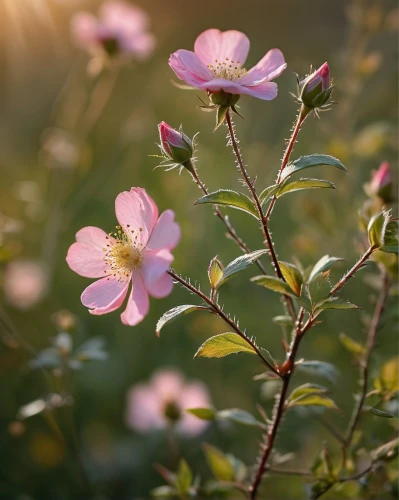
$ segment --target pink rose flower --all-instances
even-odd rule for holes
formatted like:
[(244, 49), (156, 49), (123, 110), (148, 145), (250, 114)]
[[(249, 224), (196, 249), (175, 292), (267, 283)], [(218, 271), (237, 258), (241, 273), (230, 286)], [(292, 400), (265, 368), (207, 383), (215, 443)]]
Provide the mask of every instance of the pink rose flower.
[(83, 305), (89, 308), (91, 314), (98, 315), (105, 314), (120, 308), (126, 296), (131, 282), (132, 286), (126, 309), (121, 315), (122, 323), (133, 326), (142, 321), (149, 311), (149, 294), (156, 298), (163, 298), (171, 293), (173, 285), (172, 279), (167, 273), (173, 258), (171, 251), (177, 244), (180, 238), (180, 227), (174, 220), (174, 211), (166, 210), (158, 219), (158, 208), (144, 188), (131, 188), (130, 192), (123, 192), (118, 195), (115, 202), (116, 215), (119, 225), (113, 236), (96, 227), (85, 227), (76, 234), (76, 241), (69, 249), (66, 259), (70, 268), (82, 276), (90, 278), (101, 278), (83, 291), (81, 298)]
[(4, 292), (7, 302), (19, 309), (24, 310), (30, 309), (38, 303), (45, 295), (48, 289), (48, 276), (45, 268), (40, 262), (27, 260), (14, 260), (7, 265), (4, 276)]
[(270, 50), (253, 68), (248, 71), (243, 67), (249, 51), (250, 43), (246, 35), (238, 31), (233, 30), (224, 32), (216, 29), (209, 29), (199, 35), (194, 44), (194, 52), (181, 49), (170, 55), (169, 64), (178, 77), (192, 87), (215, 93), (223, 91), (229, 94), (247, 94), (265, 100), (270, 100), (275, 98), (277, 94), (277, 85), (271, 81), (280, 75), (287, 66), (281, 51), (277, 49)]
[(88, 52), (94, 54), (102, 51), (106, 53), (110, 56), (125, 55), (131, 55), (143, 60), (148, 57), (152, 51), (155, 45), (155, 38), (152, 34), (148, 32), (149, 22), (149, 17), (141, 8), (121, 1), (108, 1), (101, 5), (98, 18), (88, 12), (79, 12), (73, 17), (71, 25), (73, 36), (77, 43)]
[(199, 381), (187, 382), (179, 372), (172, 370), (160, 370), (153, 375), (149, 383), (143, 383), (133, 386), (127, 393), (126, 425), (139, 432), (146, 432), (156, 429), (164, 429), (173, 424), (179, 432), (193, 436), (200, 434), (209, 423), (186, 412), (185, 409), (210, 406), (210, 399), (208, 391), (205, 385)]

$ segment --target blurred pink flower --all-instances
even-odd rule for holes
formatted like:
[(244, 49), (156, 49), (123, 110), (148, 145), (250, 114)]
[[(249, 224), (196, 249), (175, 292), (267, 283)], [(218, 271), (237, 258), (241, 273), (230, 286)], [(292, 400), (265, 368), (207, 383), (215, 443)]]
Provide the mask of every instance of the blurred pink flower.
[(131, 282), (132, 286), (126, 309), (121, 315), (122, 323), (133, 326), (142, 321), (149, 311), (149, 301), (148, 294), (156, 298), (163, 298), (171, 293), (173, 285), (172, 279), (167, 273), (174, 256), (169, 252), (177, 245), (180, 238), (180, 227), (174, 220), (174, 211), (165, 210), (158, 219), (158, 207), (143, 188), (131, 188), (130, 192), (125, 191), (118, 195), (115, 202), (116, 217), (120, 225), (112, 236), (95, 227), (85, 227), (76, 234), (76, 241), (69, 249), (66, 259), (70, 268), (82, 276), (90, 278), (101, 278), (84, 290), (81, 297), (82, 303), (95, 315), (105, 314), (120, 308), (126, 296)]
[(73, 17), (71, 25), (73, 36), (77, 43), (89, 53), (96, 54), (101, 51), (106, 53), (110, 56), (130, 55), (140, 59), (146, 59), (152, 51), (155, 45), (155, 37), (148, 32), (149, 24), (149, 17), (142, 9), (134, 5), (121, 1), (107, 1), (101, 5), (98, 18), (88, 12), (79, 12)]
[(377, 196), (386, 202), (390, 202), (393, 201), (393, 179), (392, 172), (390, 166), (388, 162), (383, 162), (380, 166), (378, 170), (373, 173), (370, 183), (366, 187), (366, 192), (371, 196)]
[(14, 260), (7, 265), (4, 276), (4, 292), (6, 300), (15, 307), (24, 310), (29, 309), (38, 303), (46, 294), (48, 287), (48, 277), (45, 269), (43, 265), (37, 261), (23, 260)]
[(199, 381), (186, 382), (181, 373), (173, 370), (160, 370), (154, 374), (149, 382), (135, 385), (127, 392), (126, 426), (141, 432), (145, 432), (155, 429), (163, 429), (173, 424), (180, 433), (194, 436), (199, 434), (207, 427), (208, 422), (200, 419), (184, 411), (185, 409), (211, 406), (209, 393), (205, 385)]
[(264, 100), (270, 100), (275, 98), (277, 94), (277, 85), (270, 81), (280, 75), (287, 66), (282, 53), (279, 49), (271, 49), (253, 68), (248, 71), (243, 67), (249, 51), (250, 43), (246, 35), (238, 31), (233, 30), (222, 32), (217, 29), (209, 29), (200, 34), (194, 43), (194, 52), (182, 49), (178, 50), (170, 56), (169, 64), (177, 76), (191, 86), (213, 93), (223, 91), (230, 94), (248, 94)]

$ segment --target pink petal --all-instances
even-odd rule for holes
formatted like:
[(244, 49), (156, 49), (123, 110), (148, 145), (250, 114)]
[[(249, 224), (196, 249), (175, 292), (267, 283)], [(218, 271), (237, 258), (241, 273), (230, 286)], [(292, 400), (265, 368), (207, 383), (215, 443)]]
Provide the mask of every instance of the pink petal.
[(116, 199), (115, 204), (116, 217), (125, 232), (133, 238), (137, 237), (137, 243), (144, 247), (146, 244), (158, 218), (158, 209), (155, 203), (143, 188), (131, 188), (130, 192), (125, 191), (119, 194)]
[(249, 51), (250, 43), (246, 35), (238, 31), (233, 30), (222, 32), (217, 29), (209, 29), (199, 35), (195, 42), (194, 51), (204, 65), (212, 64), (217, 60), (222, 63), (227, 58), (231, 61), (237, 62), (244, 66)]
[(163, 428), (167, 426), (167, 422), (163, 414), (162, 403), (158, 395), (149, 384), (138, 384), (130, 390), (127, 395), (127, 405), (126, 416), (125, 418), (127, 426), (139, 431), (145, 432), (154, 428)]
[(109, 236), (101, 229), (94, 227), (85, 227), (76, 234), (76, 240), (78, 241), (70, 246), (66, 259), (68, 264), (71, 269), (82, 276), (90, 278), (96, 278), (103, 277), (110, 272), (109, 267), (103, 259), (105, 254), (104, 249), (108, 243), (114, 239)]
[(156, 371), (151, 379), (151, 386), (157, 395), (160, 400), (167, 401), (179, 399), (179, 395), (182, 390), (184, 386), (184, 381), (183, 377), (179, 372), (175, 370), (164, 369)]
[(120, 307), (126, 295), (129, 283), (129, 279), (122, 281), (117, 280), (112, 277), (106, 277), (108, 278), (103, 278), (93, 283), (85, 289), (81, 296), (81, 300), (83, 305), (91, 309), (90, 311), (92, 314), (99, 315), (110, 312)]
[(120, 1), (109, 1), (102, 4), (100, 8), (100, 16), (103, 22), (108, 26), (128, 30), (133, 33), (139, 33), (147, 29), (149, 25), (149, 16), (139, 7)]
[(140, 273), (136, 271), (133, 273), (132, 290), (127, 305), (126, 309), (121, 315), (122, 324), (134, 326), (141, 322), (148, 313), (149, 311), (149, 300), (148, 293), (145, 287), (142, 279)]
[(270, 100), (274, 99), (277, 95), (278, 87), (274, 82), (265, 82), (267, 83), (262, 83), (258, 85), (242, 87), (245, 89), (245, 94), (264, 100)]
[(166, 249), (155, 251), (148, 251), (144, 253), (143, 260), (143, 265), (140, 272), (143, 278), (146, 288), (158, 280), (169, 268), (170, 264), (173, 260), (172, 254)]
[(146, 247), (151, 250), (156, 250), (164, 248), (171, 250), (178, 244), (181, 236), (180, 226), (174, 221), (174, 212), (171, 210), (166, 210), (160, 216), (154, 228)]
[(243, 85), (249, 85), (257, 83), (260, 83), (265, 80), (270, 81), (279, 76), (283, 72), (287, 65), (282, 52), (278, 49), (272, 49), (267, 52), (267, 54), (239, 81)]
[(75, 15), (72, 19), (71, 24), (71, 29), (73, 38), (75, 39), (77, 43), (84, 47), (88, 45), (96, 43), (98, 24), (97, 19), (92, 14), (84, 12), (80, 12)]
[[(199, 382), (194, 382), (192, 383), (186, 384), (182, 391), (180, 391), (178, 403), (181, 408), (184, 409), (206, 407), (210, 407), (211, 405), (208, 391), (205, 385)], [(179, 424), (179, 429), (184, 433), (192, 435), (199, 435), (210, 423), (202, 420), (201, 420), (186, 412), (183, 412), (182, 418)]]
[(193, 52), (181, 49), (171, 55), (169, 59), (169, 64), (177, 76), (189, 85), (196, 87), (202, 83), (211, 79), (211, 75), (208, 69), (207, 69)]
[(243, 86), (238, 83), (228, 80), (222, 78), (218, 78), (202, 84), (198, 87), (204, 90), (208, 90), (212, 92), (219, 92), (221, 89), (228, 93), (233, 94), (243, 94), (247, 93), (244, 86)]
[(153, 297), (159, 299), (163, 298), (167, 296), (172, 292), (173, 286), (173, 281), (170, 275), (165, 272), (159, 279), (154, 281), (149, 284), (146, 284), (147, 292)]

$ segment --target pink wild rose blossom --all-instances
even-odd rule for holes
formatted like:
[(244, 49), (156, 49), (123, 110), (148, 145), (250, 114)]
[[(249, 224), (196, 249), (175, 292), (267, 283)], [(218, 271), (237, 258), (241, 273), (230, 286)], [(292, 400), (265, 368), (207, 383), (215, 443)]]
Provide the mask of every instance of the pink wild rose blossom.
[(270, 82), (282, 73), (287, 66), (282, 53), (279, 49), (271, 49), (253, 68), (248, 71), (243, 67), (247, 58), (250, 46), (249, 40), (245, 34), (234, 30), (223, 32), (217, 29), (209, 29), (200, 34), (194, 43), (194, 52), (182, 49), (178, 50), (170, 56), (169, 64), (178, 77), (192, 87), (215, 93), (222, 91), (235, 95), (247, 94), (263, 100), (273, 100), (277, 95), (277, 84)]
[(111, 56), (124, 55), (133, 56), (139, 59), (146, 59), (152, 51), (155, 45), (155, 37), (148, 32), (149, 24), (149, 17), (142, 9), (134, 5), (121, 1), (107, 1), (100, 6), (98, 18), (89, 12), (79, 12), (73, 17), (71, 25), (72, 34), (77, 43), (88, 52), (95, 55), (104, 52)]
[(196, 381), (189, 382), (185, 381), (181, 373), (174, 370), (158, 370), (152, 377), (149, 383), (141, 383), (134, 386), (127, 392), (127, 405), (125, 418), (127, 426), (139, 432), (146, 432), (156, 429), (164, 429), (173, 424), (177, 430), (183, 434), (194, 436), (199, 434), (207, 427), (208, 423), (186, 412), (186, 409), (210, 406), (210, 398), (207, 388), (203, 383)]
[(116, 217), (119, 223), (116, 233), (111, 235), (96, 227), (85, 227), (76, 234), (76, 241), (69, 249), (66, 259), (70, 268), (82, 276), (90, 278), (101, 278), (85, 289), (81, 297), (82, 304), (89, 308), (91, 314), (100, 315), (108, 313), (121, 307), (132, 283), (131, 290), (126, 309), (121, 315), (122, 323), (133, 326), (142, 321), (149, 311), (149, 295), (156, 298), (163, 298), (171, 293), (173, 285), (172, 279), (167, 272), (173, 259), (171, 251), (177, 244), (180, 238), (180, 226), (174, 222), (174, 211), (166, 210), (158, 217), (158, 208), (152, 199), (143, 188), (131, 188), (130, 192), (125, 191), (118, 195), (115, 202)]
[(17, 260), (9, 262), (5, 270), (3, 287), (5, 296), (8, 303), (21, 310), (27, 310), (33, 307), (44, 298), (48, 290), (48, 272), (44, 265), (38, 261), (28, 260)]

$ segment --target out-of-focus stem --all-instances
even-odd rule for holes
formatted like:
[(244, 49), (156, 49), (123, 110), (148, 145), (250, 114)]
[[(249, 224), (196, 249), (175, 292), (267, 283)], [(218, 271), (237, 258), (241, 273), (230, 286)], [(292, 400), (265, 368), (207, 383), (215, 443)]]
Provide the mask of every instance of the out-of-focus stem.
[[(253, 184), (246, 170), (239, 148), (230, 114), (228, 111), (226, 117), (227, 126), (229, 131), (230, 140), (241, 172), (245, 182), (251, 194), (258, 212), (259, 218), (267, 247), (270, 253), (272, 264), (275, 270), (277, 277), (285, 281), (279, 265), (273, 242), (268, 227), (266, 218), (264, 214), (262, 206)], [(287, 295), (283, 295), (285, 301), (291, 318), (295, 321), (296, 317), (295, 308), (291, 297)]]
[(174, 280), (178, 282), (186, 288), (191, 292), (195, 294), (203, 300), (209, 307), (210, 311), (217, 315), (222, 319), (246, 342), (255, 352), (261, 360), (268, 368), (270, 370), (277, 375), (281, 376), (276, 369), (270, 364), (262, 354), (259, 349), (253, 341), (248, 337), (245, 334), (234, 321), (225, 314), (218, 304), (208, 297), (198, 289), (173, 271), (169, 269), (168, 273)]

